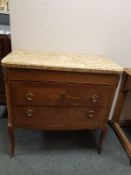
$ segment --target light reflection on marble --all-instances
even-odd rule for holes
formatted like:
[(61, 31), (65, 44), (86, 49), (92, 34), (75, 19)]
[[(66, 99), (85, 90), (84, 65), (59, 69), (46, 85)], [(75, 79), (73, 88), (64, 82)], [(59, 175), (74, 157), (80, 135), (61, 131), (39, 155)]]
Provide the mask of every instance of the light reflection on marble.
[(55, 70), (67, 71), (84, 72), (91, 72), (98, 73), (96, 72), (103, 73), (115, 73), (120, 74), (123, 70), (123, 68), (109, 59), (105, 57), (100, 55), (86, 54), (63, 53), (62, 52), (58, 53), (53, 52), (45, 53), (37, 53), (22, 51), (17, 50), (15, 51), (14, 51), (3, 59), (2, 62), (2, 66), (4, 67), (23, 68), (36, 69)]

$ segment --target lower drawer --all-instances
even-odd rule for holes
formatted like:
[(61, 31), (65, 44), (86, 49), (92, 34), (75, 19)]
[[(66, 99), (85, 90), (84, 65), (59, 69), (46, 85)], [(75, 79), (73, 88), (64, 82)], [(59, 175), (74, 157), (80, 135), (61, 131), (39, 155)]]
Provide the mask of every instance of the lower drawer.
[(103, 126), (105, 121), (106, 113), (106, 108), (94, 108), (74, 107), (28, 107), (24, 107), (20, 106), (22, 107), (15, 107), (12, 109), (13, 113), (13, 119), (14, 127), (21, 127), (38, 129), (53, 130), (65, 130), (84, 129), (91, 129)]

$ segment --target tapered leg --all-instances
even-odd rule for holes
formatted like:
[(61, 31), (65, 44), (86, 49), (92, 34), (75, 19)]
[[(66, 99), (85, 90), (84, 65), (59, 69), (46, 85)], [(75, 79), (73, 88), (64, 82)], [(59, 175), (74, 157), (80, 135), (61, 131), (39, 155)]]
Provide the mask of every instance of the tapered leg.
[(108, 126), (106, 124), (105, 126), (102, 130), (100, 136), (98, 146), (98, 153), (101, 154), (102, 150), (103, 143), (106, 135), (108, 131)]
[(12, 126), (8, 126), (8, 132), (10, 145), (10, 154), (12, 158), (14, 156), (15, 142), (14, 129), (13, 130)]

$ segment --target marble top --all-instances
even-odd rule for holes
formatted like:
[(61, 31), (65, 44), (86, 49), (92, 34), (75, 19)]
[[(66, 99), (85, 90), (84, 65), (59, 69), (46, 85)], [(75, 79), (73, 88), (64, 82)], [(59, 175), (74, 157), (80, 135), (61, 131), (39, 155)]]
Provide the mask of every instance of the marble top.
[(3, 59), (2, 60), (2, 65), (3, 67), (16, 68), (36, 69), (53, 70), (63, 71), (82, 72), (90, 72), (95, 73), (99, 72), (100, 73), (115, 73), (120, 74), (123, 70), (123, 68), (119, 65), (115, 63), (108, 58), (104, 56), (91, 54), (83, 54), (63, 53), (57, 53), (53, 52), (45, 53), (35, 53), (31, 52), (21, 51), (15, 50), (17, 51), (14, 51), (8, 55)]

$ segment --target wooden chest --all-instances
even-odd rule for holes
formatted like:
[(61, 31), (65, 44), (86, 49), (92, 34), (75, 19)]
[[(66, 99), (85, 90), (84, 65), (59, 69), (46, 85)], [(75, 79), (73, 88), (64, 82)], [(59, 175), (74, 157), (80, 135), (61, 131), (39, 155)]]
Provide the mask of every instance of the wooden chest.
[(11, 147), (11, 154), (14, 155), (14, 135), (13, 130), (16, 128), (30, 128), (44, 130), (69, 130), (92, 129), (101, 128), (102, 130), (98, 145), (98, 151), (100, 154), (105, 135), (107, 131), (107, 123), (113, 99), (118, 82), (119, 74), (113, 73), (99, 73), (67, 71), (55, 70), (43, 70), (39, 69), (19, 68), (9, 66), (4, 68), (6, 90), (8, 110), (8, 124)]

